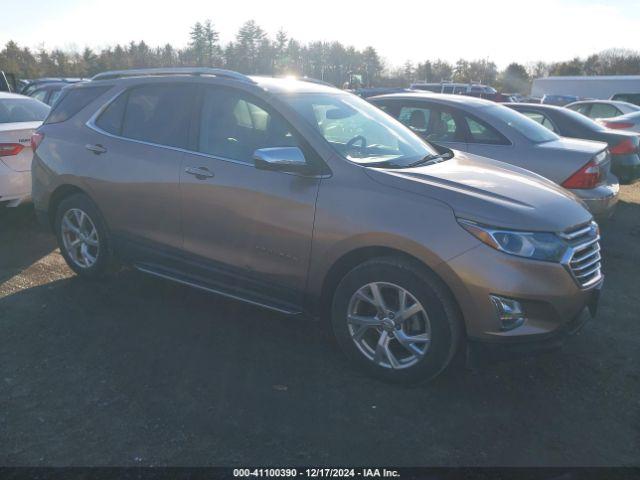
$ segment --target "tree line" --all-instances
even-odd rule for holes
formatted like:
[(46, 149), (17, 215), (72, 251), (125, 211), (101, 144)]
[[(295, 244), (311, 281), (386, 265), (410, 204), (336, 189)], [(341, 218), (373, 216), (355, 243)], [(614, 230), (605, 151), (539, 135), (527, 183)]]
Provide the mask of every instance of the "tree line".
[(40, 48), (33, 50), (10, 40), (0, 52), (0, 70), (16, 73), (20, 78), (34, 78), (47, 76), (90, 77), (101, 71), (134, 68), (191, 66), (222, 67), (248, 74), (308, 76), (341, 86), (350, 81), (350, 86), (407, 86), (413, 82), (438, 82), (442, 81), (475, 82), (492, 85), (505, 92), (528, 92), (533, 78), (549, 75), (595, 75), (640, 74), (640, 52), (618, 49), (604, 51), (582, 59), (577, 57), (568, 61), (549, 63), (540, 61), (528, 64), (511, 63), (502, 71), (489, 59), (471, 60), (461, 59), (454, 63), (439, 59), (429, 60), (415, 64), (408, 62), (397, 68), (385, 63), (373, 46), (359, 49), (336, 42), (315, 41), (303, 44), (280, 29), (273, 38), (253, 20), (247, 21), (240, 27), (233, 40), (225, 44), (220, 41), (219, 34), (210, 19), (193, 25), (190, 31), (188, 45), (183, 48), (176, 48), (169, 44), (153, 47), (142, 41), (108, 47), (98, 51), (87, 47), (82, 52)]

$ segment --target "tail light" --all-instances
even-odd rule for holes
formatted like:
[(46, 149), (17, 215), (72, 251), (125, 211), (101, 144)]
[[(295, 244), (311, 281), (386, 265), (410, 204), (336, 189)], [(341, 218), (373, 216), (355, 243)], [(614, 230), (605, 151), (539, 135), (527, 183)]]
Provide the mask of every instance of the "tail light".
[(14, 156), (20, 153), (24, 149), (23, 145), (16, 143), (0, 143), (0, 156)]
[(602, 178), (602, 173), (600, 168), (596, 161), (592, 160), (589, 162), (563, 182), (562, 186), (568, 189), (589, 189), (593, 188), (599, 184)]
[(637, 152), (638, 147), (634, 141), (630, 138), (627, 138), (620, 143), (614, 146), (609, 149), (611, 154), (617, 155), (626, 154), (631, 154)]
[(604, 125), (606, 127), (612, 129), (628, 129), (633, 127), (635, 123), (624, 122), (612, 121), (608, 121), (604, 120), (599, 122)]
[(42, 133), (34, 132), (31, 137), (31, 147), (34, 153), (44, 138), (44, 134)]

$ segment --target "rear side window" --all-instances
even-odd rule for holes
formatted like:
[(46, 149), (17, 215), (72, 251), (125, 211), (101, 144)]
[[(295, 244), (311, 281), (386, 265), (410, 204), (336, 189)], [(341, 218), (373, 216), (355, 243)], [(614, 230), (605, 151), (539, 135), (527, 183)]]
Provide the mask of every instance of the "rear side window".
[(49, 107), (45, 104), (31, 98), (6, 98), (0, 100), (0, 123), (28, 122), (37, 121), (41, 121), (45, 118), (49, 111)]
[(101, 86), (99, 87), (87, 87), (68, 90), (58, 101), (44, 123), (48, 124), (64, 122), (72, 117), (94, 100), (112, 87), (108, 86)]
[(466, 121), (470, 136), (469, 141), (471, 143), (485, 144), (500, 145), (507, 145), (510, 143), (501, 134), (487, 124), (476, 119), (465, 116), (465, 121)]
[[(193, 89), (187, 85), (148, 85), (134, 88), (128, 92), (120, 135), (127, 138), (158, 144), (183, 148), (187, 148), (190, 121), (192, 109)], [(118, 111), (110, 112), (116, 118)], [(113, 104), (114, 109), (121, 106)]]
[(122, 123), (126, 106), (128, 99), (128, 94), (124, 93), (111, 103), (98, 118), (95, 122), (97, 127), (109, 133), (120, 136), (122, 133)]
[(621, 115), (623, 113), (611, 104), (594, 103), (589, 114), (590, 118), (608, 118)]

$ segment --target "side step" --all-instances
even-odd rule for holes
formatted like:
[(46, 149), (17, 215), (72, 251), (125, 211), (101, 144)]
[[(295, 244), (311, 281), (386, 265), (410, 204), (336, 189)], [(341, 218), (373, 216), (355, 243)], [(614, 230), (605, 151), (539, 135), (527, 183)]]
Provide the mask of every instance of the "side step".
[(284, 306), (271, 304), (255, 299), (248, 298), (237, 293), (231, 293), (210, 285), (199, 282), (198, 281), (158, 267), (153, 265), (134, 263), (133, 266), (138, 271), (181, 284), (236, 300), (283, 314), (290, 316), (300, 316), (304, 313), (299, 309), (293, 308), (290, 306)]

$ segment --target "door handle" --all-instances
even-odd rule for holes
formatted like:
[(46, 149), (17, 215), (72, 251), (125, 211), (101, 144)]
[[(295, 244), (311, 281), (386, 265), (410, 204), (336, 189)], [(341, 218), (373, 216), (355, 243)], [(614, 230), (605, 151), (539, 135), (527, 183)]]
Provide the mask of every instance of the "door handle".
[(195, 176), (197, 179), (202, 180), (214, 177), (214, 173), (209, 170), (208, 168), (204, 167), (185, 167), (185, 173)]
[(99, 144), (91, 145), (92, 144), (88, 144), (84, 146), (87, 150), (91, 151), (95, 154), (97, 155), (102, 154), (107, 152), (106, 148)]

